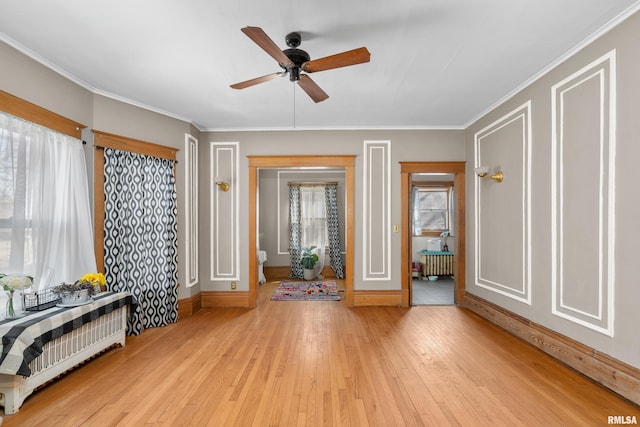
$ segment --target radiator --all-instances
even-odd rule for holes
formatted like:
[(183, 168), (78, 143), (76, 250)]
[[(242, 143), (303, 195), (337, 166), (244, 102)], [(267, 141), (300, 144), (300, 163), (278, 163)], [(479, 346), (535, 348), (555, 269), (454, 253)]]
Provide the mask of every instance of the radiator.
[(44, 345), (42, 354), (30, 362), (29, 366), (33, 373), (28, 377), (13, 375), (0, 374), (0, 405), (5, 407), (5, 414), (12, 414), (18, 411), (23, 402), (34, 390), (99, 353), (113, 346), (124, 346), (128, 311), (128, 305), (117, 309), (94, 320)]
[(453, 254), (426, 254), (422, 253), (421, 258), (423, 276), (444, 276), (453, 275)]

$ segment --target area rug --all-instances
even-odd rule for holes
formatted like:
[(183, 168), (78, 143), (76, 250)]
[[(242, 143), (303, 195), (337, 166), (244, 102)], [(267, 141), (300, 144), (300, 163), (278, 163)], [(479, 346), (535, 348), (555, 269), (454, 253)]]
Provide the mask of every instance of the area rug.
[(285, 281), (281, 282), (279, 286), (274, 293), (271, 300), (280, 301), (324, 300), (340, 300), (336, 282), (332, 280), (325, 280), (323, 281), (313, 281), (301, 282)]

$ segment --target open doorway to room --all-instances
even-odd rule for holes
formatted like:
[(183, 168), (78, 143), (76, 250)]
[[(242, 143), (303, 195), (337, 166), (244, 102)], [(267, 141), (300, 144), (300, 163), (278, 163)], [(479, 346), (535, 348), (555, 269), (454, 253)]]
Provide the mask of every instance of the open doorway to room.
[(353, 276), (354, 218), (354, 179), (355, 156), (332, 156), (323, 155), (319, 156), (248, 156), (249, 162), (249, 257), (249, 304), (252, 308), (257, 304), (259, 280), (259, 257), (260, 245), (258, 233), (259, 225), (259, 203), (258, 199), (259, 171), (265, 169), (283, 169), (287, 168), (302, 169), (325, 168), (344, 171), (345, 222), (344, 239), (344, 245), (346, 252), (344, 266), (344, 298), (347, 306), (353, 306)]
[[(296, 280), (332, 280), (339, 284), (338, 290), (343, 292), (342, 281), (344, 274), (346, 216), (345, 173), (344, 168), (260, 168), (258, 172), (258, 209), (259, 263), (259, 280), (261, 292), (266, 283)], [(305, 247), (318, 258), (311, 269), (304, 270), (300, 260)]]
[[(446, 304), (462, 305), (465, 288), (465, 242), (464, 215), (465, 209), (464, 162), (401, 162), (402, 196), (402, 291), (403, 305)], [(445, 203), (422, 203), (423, 212), (414, 212), (413, 197), (421, 197), (425, 200), (435, 201), (439, 200)], [(414, 218), (419, 229), (422, 224), (425, 229), (414, 241)], [(419, 224), (420, 213), (424, 214), (423, 223)], [(453, 230), (454, 237), (444, 237)], [(452, 207), (450, 215), (443, 210)]]
[(410, 227), (412, 253), (412, 274), (410, 294), (411, 296), (410, 305), (454, 305), (454, 276), (453, 272), (455, 239), (455, 198), (454, 175), (446, 173), (417, 173), (411, 175), (411, 187), (412, 191), (411, 202), (412, 215)]

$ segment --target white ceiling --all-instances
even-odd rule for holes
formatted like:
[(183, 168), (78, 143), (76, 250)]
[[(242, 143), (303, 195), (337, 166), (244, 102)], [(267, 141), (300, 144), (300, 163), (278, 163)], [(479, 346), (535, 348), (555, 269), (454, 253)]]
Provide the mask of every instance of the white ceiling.
[[(92, 0), (22, 0), (2, 2), (0, 9), (0, 39), (95, 92), (190, 121), (203, 130), (295, 129), (463, 128), (593, 36), (639, 8), (639, 0), (272, 0)], [(284, 50), (284, 36), (291, 31), (302, 32), (302, 46), (314, 59), (366, 45), (372, 56), (369, 63), (315, 73), (310, 76), (331, 98), (317, 104), (285, 77), (242, 90), (233, 90), (228, 85), (282, 70), (275, 61), (239, 30), (246, 26), (259, 26)]]

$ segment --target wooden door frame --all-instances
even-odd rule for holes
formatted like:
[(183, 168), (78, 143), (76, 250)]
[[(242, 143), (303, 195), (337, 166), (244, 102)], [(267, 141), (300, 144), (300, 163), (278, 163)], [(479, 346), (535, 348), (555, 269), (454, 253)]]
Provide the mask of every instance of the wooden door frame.
[(259, 248), (257, 232), (258, 226), (257, 198), (258, 194), (258, 168), (292, 168), (315, 167), (343, 168), (345, 172), (345, 203), (346, 207), (345, 246), (346, 254), (344, 287), (345, 285), (345, 300), (348, 307), (353, 307), (354, 251), (354, 245), (355, 239), (354, 235), (355, 171), (355, 155), (330, 155), (256, 156), (248, 155), (249, 167), (249, 220), (248, 229), (249, 291), (248, 303), (250, 307), (255, 307), (257, 303), (258, 273), (258, 252)]
[(403, 232), (401, 238), (401, 274), (402, 306), (411, 306), (411, 289), (412, 273), (411, 269), (412, 255), (412, 244), (410, 236), (411, 223), (411, 174), (424, 173), (447, 173), (454, 174), (455, 203), (454, 212), (455, 229), (454, 260), (454, 301), (456, 305), (463, 306), (463, 302), (466, 286), (465, 276), (466, 272), (465, 257), (466, 249), (465, 210), (465, 162), (400, 162), (401, 168), (401, 228)]

